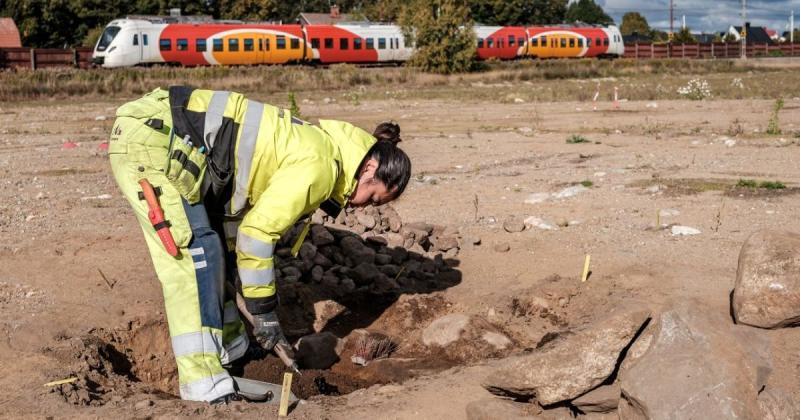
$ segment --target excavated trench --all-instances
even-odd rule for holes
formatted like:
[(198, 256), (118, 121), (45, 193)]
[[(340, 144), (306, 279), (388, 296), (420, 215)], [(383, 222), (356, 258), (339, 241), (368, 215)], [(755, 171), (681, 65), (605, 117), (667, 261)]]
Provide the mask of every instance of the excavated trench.
[[(446, 314), (450, 305), (438, 292), (461, 283), (457, 257), (461, 239), (457, 231), (424, 223), (404, 224), (390, 206), (344, 212), (336, 219), (315, 215), (310, 234), (295, 258), (290, 255), (289, 249), (300, 229), (293, 229), (276, 251), (276, 273), (281, 303), (279, 314), (285, 334), (292, 341), (311, 334), (335, 336), (337, 342), (335, 360), (323, 369), (311, 369), (305, 361), (300, 361), (302, 375), (295, 376), (292, 387), (295, 394), (304, 399), (319, 395), (342, 395), (377, 384), (398, 383), (418, 375), (489, 357), (506, 355), (510, 350), (477, 345), (479, 331), (446, 349), (422, 345), (422, 329), (439, 316)], [(49, 351), (69, 365), (69, 374), (78, 380), (52, 388), (67, 401), (78, 405), (98, 405), (123, 401), (132, 394), (145, 393), (164, 398), (177, 398), (177, 375), (166, 324), (162, 318), (136, 321), (117, 331), (93, 331), (83, 337), (66, 339)], [(280, 384), (287, 367), (271, 353), (235, 363), (230, 369), (233, 375)], [(390, 338), (396, 347), (389, 357), (371, 362), (366, 366), (355, 365), (351, 360), (358, 337), (370, 333), (378, 333)]]

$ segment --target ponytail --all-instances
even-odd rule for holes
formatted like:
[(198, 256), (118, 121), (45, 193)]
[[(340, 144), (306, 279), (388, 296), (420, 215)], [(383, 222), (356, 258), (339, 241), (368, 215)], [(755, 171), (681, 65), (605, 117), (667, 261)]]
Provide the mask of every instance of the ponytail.
[(394, 197), (397, 198), (402, 194), (408, 183), (411, 173), (411, 163), (409, 157), (404, 151), (397, 147), (397, 144), (401, 142), (399, 125), (393, 122), (383, 122), (376, 127), (372, 135), (378, 140), (370, 149), (367, 154), (364, 161), (371, 159), (375, 159), (378, 163), (378, 168), (376, 169), (375, 178), (384, 183), (389, 191), (394, 191)]

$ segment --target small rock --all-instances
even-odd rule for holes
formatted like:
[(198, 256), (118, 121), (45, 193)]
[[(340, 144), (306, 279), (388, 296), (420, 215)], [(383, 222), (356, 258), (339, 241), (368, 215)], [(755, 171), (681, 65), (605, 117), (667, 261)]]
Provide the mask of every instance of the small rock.
[(469, 315), (455, 313), (446, 315), (435, 320), (427, 327), (423, 330), (422, 337), (423, 344), (427, 346), (435, 346), (444, 347), (458, 340), (470, 321)]
[(533, 193), (528, 196), (524, 201), (525, 204), (536, 204), (541, 203), (546, 201), (552, 196), (548, 193)]
[(645, 192), (652, 194), (654, 194), (658, 193), (663, 190), (667, 187), (663, 185), (658, 184), (660, 185), (654, 185), (647, 188), (645, 188)]
[(736, 141), (732, 139), (726, 139), (724, 142), (725, 146), (731, 148), (729, 147), (733, 147), (736, 145)]
[(515, 98), (514, 99), (514, 103), (525, 103), (525, 100), (521, 98), (517, 97)]
[(689, 227), (687, 226), (675, 225), (671, 227), (671, 232), (673, 236), (685, 236), (696, 235), (701, 234), (701, 231), (695, 228)]
[(332, 244), (336, 241), (335, 240), (334, 236), (330, 233), (328, 229), (321, 225), (312, 225), (311, 230), (311, 238), (314, 245), (319, 247)]
[(315, 314), (315, 319), (313, 327), (315, 332), (319, 332), (323, 330), (329, 321), (337, 317), (347, 309), (346, 307), (333, 300), (325, 300), (314, 302), (313, 307)]
[(322, 332), (301, 337), (295, 345), (297, 362), (305, 369), (328, 369), (339, 360), (339, 356), (343, 349), (343, 341), (330, 332)]
[(554, 198), (561, 199), (573, 197), (579, 194), (589, 190), (588, 188), (582, 185), (576, 185), (574, 186), (568, 187), (564, 189), (553, 195)]
[(145, 399), (134, 404), (134, 409), (138, 410), (142, 410), (150, 407), (154, 405), (154, 401), (147, 399)]
[(494, 250), (497, 252), (504, 253), (510, 251), (511, 248), (509, 243), (503, 242), (504, 243), (499, 243), (494, 246)]
[(360, 263), (351, 271), (351, 275), (355, 281), (359, 285), (367, 285), (371, 283), (382, 274), (372, 263)]
[(321, 282), (324, 274), (324, 268), (318, 265), (316, 265), (312, 268), (311, 273), (311, 277), (313, 281), (318, 283)]
[(738, 323), (764, 328), (776, 328), (800, 325), (800, 234), (788, 232), (764, 230), (755, 233), (746, 240), (739, 254), (737, 277), (732, 299), (732, 307), (735, 318)]
[(519, 131), (522, 133), (531, 133), (534, 131), (533, 128), (529, 127), (519, 127), (518, 130)]
[(576, 406), (579, 410), (585, 413), (606, 413), (615, 410), (618, 406), (621, 394), (620, 386), (617, 382), (613, 384), (599, 387), (572, 401), (572, 405)]
[(95, 121), (104, 121), (108, 118), (107, 117), (103, 115), (100, 115), (95, 117)]
[(680, 211), (675, 209), (660, 209), (659, 212), (660, 217), (669, 217), (676, 216), (680, 215)]
[(503, 222), (503, 227), (506, 232), (513, 233), (522, 232), (525, 228), (525, 223), (520, 218), (514, 217), (510, 217)]
[(374, 217), (372, 216), (367, 214), (357, 213), (356, 216), (358, 223), (362, 225), (368, 229), (373, 229), (376, 225), (376, 221)]
[(384, 265), (391, 264), (393, 260), (392, 256), (387, 254), (376, 254), (375, 259), (375, 264), (380, 265)]
[(508, 337), (503, 334), (492, 331), (487, 331), (483, 333), (481, 338), (485, 341), (491, 345), (496, 349), (503, 350), (509, 347), (513, 343)]
[(36, 218), (36, 216), (32, 214), (28, 215), (27, 215), (25, 219), (26, 222), (29, 222)]

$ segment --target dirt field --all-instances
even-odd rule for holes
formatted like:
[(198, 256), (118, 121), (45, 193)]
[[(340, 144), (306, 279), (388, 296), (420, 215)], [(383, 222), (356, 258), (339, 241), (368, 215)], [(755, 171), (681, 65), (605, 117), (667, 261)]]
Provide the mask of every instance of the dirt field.
[[(459, 228), (462, 236), (480, 237), (480, 245), (464, 247), (458, 255), (459, 283), (428, 295), (403, 297), (377, 315), (369, 326), (393, 334), (414, 361), (365, 374), (335, 370), (324, 378), (343, 392), (364, 387), (343, 396), (313, 396), (293, 410), (290, 418), (376, 418), (411, 419), (464, 418), (466, 404), (491, 395), (479, 385), (497, 359), (463, 350), (456, 354), (436, 355), (414, 352), (421, 331), (434, 318), (447, 313), (463, 313), (482, 317), (513, 339), (512, 354), (536, 347), (547, 335), (578, 328), (615, 306), (636, 300), (657, 308), (692, 297), (712, 311), (727, 314), (740, 245), (753, 231), (769, 227), (796, 231), (800, 184), (800, 97), (788, 96), (779, 116), (782, 135), (765, 135), (774, 99), (622, 101), (617, 109), (604, 99), (593, 112), (591, 102), (537, 102), (508, 100), (505, 94), (496, 101), (412, 98), (332, 102), (318, 97), (298, 97), (305, 116), (344, 119), (368, 128), (388, 118), (398, 121), (416, 173), (403, 198), (393, 205), (405, 221), (422, 221)], [(101, 142), (106, 140), (121, 99), (0, 103), (0, 328), (0, 416), (19, 417), (141, 418), (273, 416), (275, 407), (241, 403), (218, 408), (177, 400), (162, 363), (171, 363), (169, 343), (163, 339), (163, 300), (135, 218), (115, 186)], [(800, 397), (800, 329), (769, 331), (774, 358), (771, 382)], [(114, 372), (115, 379), (94, 392), (102, 399), (42, 384), (71, 376), (80, 362)], [(568, 296), (567, 302), (550, 314), (532, 314), (519, 307), (517, 298), (536, 296), (555, 287)], [(508, 234), (502, 226), (509, 217), (540, 217), (555, 229), (531, 228)], [(555, 193), (582, 183), (589, 188), (570, 197), (527, 203), (534, 193)], [(742, 179), (782, 182), (785, 189), (755, 189), (735, 186)], [(670, 228), (653, 228), (657, 225), (686, 225), (702, 232), (692, 236), (672, 236)], [(585, 284), (579, 280), (585, 255), (591, 254), (591, 276)], [(576, 134), (589, 141), (572, 145), (566, 140)], [(675, 76), (667, 82), (686, 84), (688, 76)], [(495, 247), (505, 244), (511, 249), (500, 253)]]

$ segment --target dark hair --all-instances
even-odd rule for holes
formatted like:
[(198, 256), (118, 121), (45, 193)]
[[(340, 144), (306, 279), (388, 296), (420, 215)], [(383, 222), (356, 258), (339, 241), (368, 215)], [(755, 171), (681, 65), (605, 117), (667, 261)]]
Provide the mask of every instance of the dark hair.
[(378, 140), (370, 149), (365, 157), (364, 161), (371, 159), (378, 161), (378, 166), (374, 177), (384, 183), (389, 191), (395, 190), (394, 197), (397, 198), (402, 194), (407, 185), (411, 175), (411, 162), (408, 156), (404, 151), (397, 147), (397, 143), (401, 142), (399, 125), (393, 122), (383, 122), (376, 127), (372, 135)]

